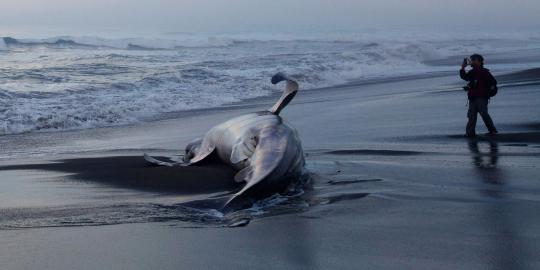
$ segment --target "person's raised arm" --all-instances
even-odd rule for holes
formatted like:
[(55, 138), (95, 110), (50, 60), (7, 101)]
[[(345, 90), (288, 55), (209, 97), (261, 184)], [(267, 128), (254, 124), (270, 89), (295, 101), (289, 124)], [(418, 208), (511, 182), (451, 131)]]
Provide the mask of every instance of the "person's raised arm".
[(469, 72), (465, 71), (465, 67), (467, 67), (467, 58), (465, 58), (464, 60), (463, 58), (463, 63), (461, 63), (461, 69), (459, 71), (459, 77), (461, 77), (461, 79), (466, 81), (470, 81), (472, 80), (471, 76), (471, 72)]
[(467, 65), (467, 59), (464, 59), (462, 65), (461, 64), (460, 75), (461, 79), (465, 80), (466, 81), (471, 81), (472, 79), (472, 77), (471, 72), (467, 72), (466, 73), (465, 68)]

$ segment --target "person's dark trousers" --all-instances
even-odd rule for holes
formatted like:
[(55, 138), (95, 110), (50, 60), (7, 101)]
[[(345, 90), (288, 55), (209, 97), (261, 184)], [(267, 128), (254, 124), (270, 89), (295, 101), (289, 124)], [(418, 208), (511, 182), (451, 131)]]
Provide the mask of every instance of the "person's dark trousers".
[(472, 136), (476, 135), (475, 130), (476, 125), (477, 121), (477, 114), (480, 114), (489, 132), (497, 132), (493, 122), (488, 112), (488, 98), (477, 97), (473, 99), (469, 100), (468, 112), (467, 117), (468, 115), (468, 122), (466, 128), (466, 136)]

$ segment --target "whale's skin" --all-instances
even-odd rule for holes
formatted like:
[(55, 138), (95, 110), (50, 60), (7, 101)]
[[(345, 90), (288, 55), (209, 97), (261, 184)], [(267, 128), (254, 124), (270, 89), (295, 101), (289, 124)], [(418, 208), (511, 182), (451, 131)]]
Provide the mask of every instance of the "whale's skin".
[(238, 171), (234, 178), (238, 182), (246, 182), (245, 186), (228, 200), (224, 207), (237, 206), (247, 199), (260, 199), (284, 191), (296, 180), (300, 179), (304, 171), (305, 162), (304, 154), (298, 132), (278, 114), (294, 96), (298, 87), (297, 83), (277, 73), (273, 78), (271, 82), (276, 83), (283, 80), (287, 80), (287, 87), (283, 95), (273, 108), (268, 111), (250, 113), (233, 118), (211, 128), (202, 139), (195, 140), (187, 146), (184, 161), (186, 165), (194, 165), (212, 157), (217, 157), (223, 162)]

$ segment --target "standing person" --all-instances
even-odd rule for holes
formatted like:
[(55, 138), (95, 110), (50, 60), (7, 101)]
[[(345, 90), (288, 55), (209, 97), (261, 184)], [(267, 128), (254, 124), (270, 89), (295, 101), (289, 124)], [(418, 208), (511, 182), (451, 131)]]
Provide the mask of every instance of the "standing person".
[[(469, 101), (467, 117), (468, 117), (468, 122), (466, 128), (466, 137), (475, 137), (476, 135), (475, 129), (477, 120), (477, 114), (480, 114), (489, 132), (485, 135), (493, 136), (497, 134), (498, 132), (488, 112), (488, 108), (489, 98), (495, 94), (497, 82), (488, 69), (484, 68), (484, 58), (478, 54), (472, 54), (469, 59), (464, 59), (460, 71), (460, 77), (469, 83), (464, 89), (467, 91)], [(472, 68), (468, 73), (465, 69), (469, 63)]]

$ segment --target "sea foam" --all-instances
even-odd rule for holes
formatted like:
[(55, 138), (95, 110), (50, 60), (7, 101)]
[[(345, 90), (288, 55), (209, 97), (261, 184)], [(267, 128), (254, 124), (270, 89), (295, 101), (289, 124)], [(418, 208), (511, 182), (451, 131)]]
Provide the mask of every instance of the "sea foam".
[(353, 80), (416, 74), (438, 70), (454, 70), (457, 64), (445, 67), (426, 66), (423, 62), (455, 55), (469, 55), (471, 50), (489, 53), (523, 49), (540, 48), (540, 39), (523, 37), (503, 39), (463, 39), (436, 37), (377, 36), (356, 35), (304, 37), (251, 35), (215, 36), (172, 34), (158, 37), (109, 38), (84, 36), (63, 36), (48, 38), (0, 38), (0, 100), (0, 134), (90, 128), (129, 124), (168, 117), (182, 111), (215, 107), (280, 91), (280, 87), (271, 85), (269, 79), (275, 72), (283, 71), (298, 80), (303, 90), (341, 84)]

